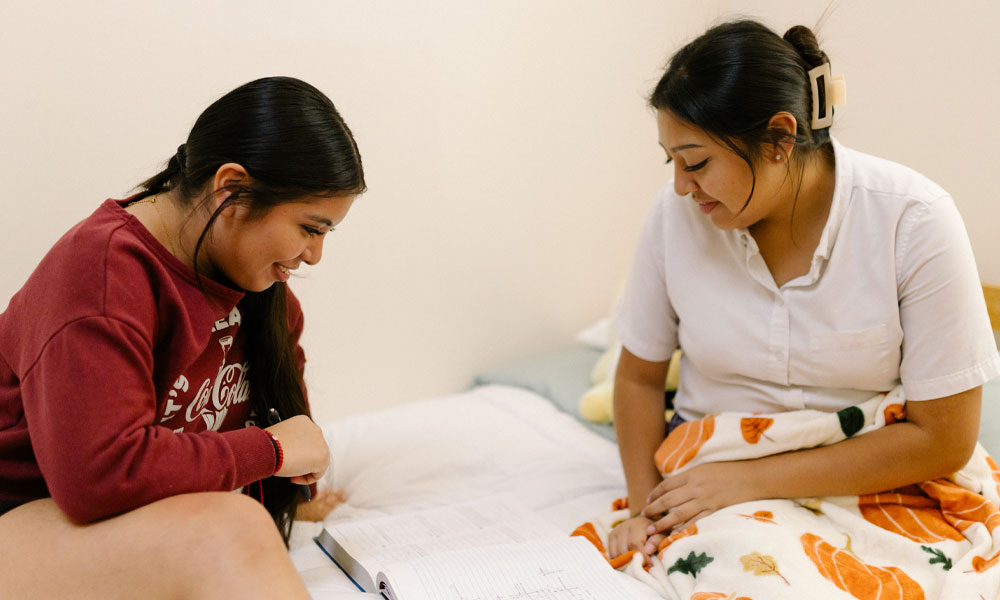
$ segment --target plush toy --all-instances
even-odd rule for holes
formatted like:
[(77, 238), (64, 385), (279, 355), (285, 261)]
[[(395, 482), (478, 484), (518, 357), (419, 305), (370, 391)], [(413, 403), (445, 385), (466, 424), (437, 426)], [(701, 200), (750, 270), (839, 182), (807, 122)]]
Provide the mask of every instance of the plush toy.
[[(598, 360), (592, 369), (591, 378), (592, 387), (585, 392), (581, 398), (579, 408), (581, 416), (594, 423), (610, 423), (613, 419), (613, 384), (618, 361), (621, 353), (622, 344), (616, 341)], [(672, 355), (665, 383), (665, 391), (676, 391), (678, 385), (681, 350), (677, 349)], [(673, 410), (667, 410), (664, 419), (669, 420), (673, 415)]]

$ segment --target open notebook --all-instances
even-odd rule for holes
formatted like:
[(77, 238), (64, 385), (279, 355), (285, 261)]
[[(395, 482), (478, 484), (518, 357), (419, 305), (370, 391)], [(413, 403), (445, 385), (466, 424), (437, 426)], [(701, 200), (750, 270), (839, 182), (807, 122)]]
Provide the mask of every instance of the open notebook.
[(517, 507), (505, 498), (449, 506), (403, 515), (394, 515), (328, 525), (316, 541), (363, 591), (377, 592), (389, 600), (499, 600), (531, 598), (535, 600), (612, 600), (633, 598), (629, 589), (592, 545), (584, 539), (569, 537), (534, 514)]

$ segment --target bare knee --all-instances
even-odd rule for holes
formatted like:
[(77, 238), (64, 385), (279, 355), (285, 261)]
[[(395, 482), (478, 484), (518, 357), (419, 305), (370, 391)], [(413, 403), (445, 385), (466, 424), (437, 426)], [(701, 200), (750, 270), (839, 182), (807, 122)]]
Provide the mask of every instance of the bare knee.
[(202, 493), (175, 497), (169, 505), (164, 507), (171, 514), (162, 520), (173, 533), (179, 534), (178, 543), (186, 546), (186, 550), (218, 566), (220, 562), (228, 562), (234, 559), (242, 560), (275, 552), (286, 554), (281, 537), (272, 519), (264, 507), (256, 501), (244, 495), (231, 493)]
[[(274, 589), (270, 597), (308, 598), (271, 517), (261, 505), (247, 497), (230, 493), (199, 493), (171, 497), (106, 520), (83, 526), (70, 522), (51, 500), (40, 500), (10, 512), (0, 519), (0, 538), (19, 550), (0, 564), (0, 578), (6, 587), (18, 592), (13, 597), (141, 597), (172, 598), (209, 598), (252, 597), (261, 590)], [(60, 572), (66, 578), (46, 578), (45, 573)]]
[(264, 507), (254, 500), (240, 494), (228, 493), (200, 493), (177, 496), (148, 506), (162, 514), (154, 515), (163, 543), (157, 552), (164, 560), (161, 566), (171, 569), (181, 587), (181, 597), (212, 597), (211, 590), (230, 589), (285, 576), (294, 571), (278, 530)]

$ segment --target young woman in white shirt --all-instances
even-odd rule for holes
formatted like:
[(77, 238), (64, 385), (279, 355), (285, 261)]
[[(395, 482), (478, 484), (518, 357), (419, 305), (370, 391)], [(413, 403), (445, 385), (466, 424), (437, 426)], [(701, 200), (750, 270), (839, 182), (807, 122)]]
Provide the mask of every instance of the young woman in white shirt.
[[(624, 347), (615, 378), (615, 422), (633, 516), (612, 531), (609, 550), (613, 557), (634, 549), (651, 555), (664, 535), (729, 505), (758, 499), (872, 493), (947, 475), (965, 465), (977, 440), (982, 384), (1000, 374), (1000, 366), (967, 234), (951, 196), (932, 182), (906, 167), (845, 148), (831, 137), (829, 127), (837, 95), (830, 79), (829, 62), (809, 28), (795, 26), (782, 37), (754, 21), (736, 21), (714, 27), (676, 53), (649, 100), (657, 112), (659, 140), (674, 171), (674, 181), (662, 191), (645, 222), (617, 325)], [(907, 421), (839, 444), (746, 461), (706, 464), (663, 480), (651, 458), (673, 425), (721, 411), (776, 412), (804, 408), (837, 411), (901, 383), (907, 398)], [(674, 422), (664, 424), (663, 386), (671, 354), (679, 345), (683, 350)]]

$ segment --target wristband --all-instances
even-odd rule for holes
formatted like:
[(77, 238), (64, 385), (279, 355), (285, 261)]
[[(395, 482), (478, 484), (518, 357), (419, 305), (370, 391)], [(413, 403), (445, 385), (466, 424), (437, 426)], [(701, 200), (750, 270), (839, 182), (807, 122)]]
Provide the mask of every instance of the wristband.
[(275, 473), (277, 473), (281, 468), (283, 464), (283, 449), (277, 437), (268, 431), (264, 430), (270, 438), (274, 449), (276, 462)]

